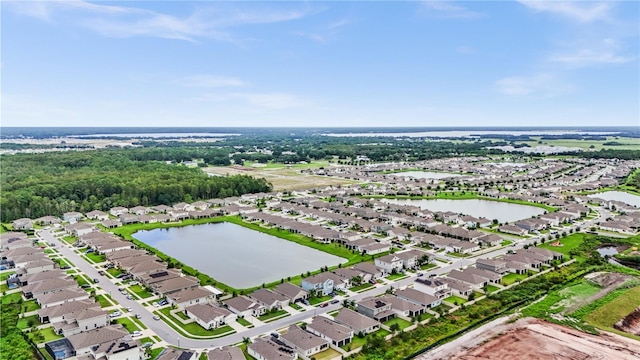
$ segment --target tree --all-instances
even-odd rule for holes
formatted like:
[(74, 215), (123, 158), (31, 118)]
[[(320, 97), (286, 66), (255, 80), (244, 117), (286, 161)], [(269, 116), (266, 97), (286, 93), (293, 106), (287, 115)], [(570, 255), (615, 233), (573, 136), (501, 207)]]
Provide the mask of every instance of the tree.
[(400, 328), (398, 324), (399, 323), (394, 323), (389, 327), (390, 329), (393, 333), (397, 333), (400, 329)]

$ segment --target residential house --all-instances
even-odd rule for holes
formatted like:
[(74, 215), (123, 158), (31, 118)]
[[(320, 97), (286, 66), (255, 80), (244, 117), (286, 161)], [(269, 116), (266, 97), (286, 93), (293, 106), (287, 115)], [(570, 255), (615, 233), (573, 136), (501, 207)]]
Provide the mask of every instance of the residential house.
[(210, 350), (207, 354), (208, 360), (245, 360), (245, 356), (240, 348), (235, 346), (223, 346), (223, 347)]
[(20, 218), (22, 219), (17, 219), (12, 222), (12, 225), (13, 229), (18, 230), (33, 230), (33, 222), (31, 219), (27, 218)]
[(309, 292), (305, 290), (298, 286), (288, 282), (284, 283), (280, 284), (273, 290), (276, 292), (281, 294), (289, 299), (291, 303), (308, 299)]
[(484, 277), (476, 275), (470, 272), (465, 272), (454, 269), (449, 272), (446, 278), (458, 280), (468, 284), (472, 289), (477, 290), (481, 289), (488, 284), (488, 279)]
[(240, 318), (244, 318), (250, 316), (257, 317), (266, 313), (266, 308), (255, 301), (243, 296), (238, 296), (223, 301), (223, 304), (230, 310), (236, 314)]
[(371, 275), (371, 279), (374, 280), (383, 276), (383, 273), (374, 264), (367, 262), (362, 262), (353, 266), (353, 269), (362, 273)]
[(304, 330), (297, 325), (294, 324), (289, 326), (288, 331), (280, 336), (280, 340), (286, 345), (296, 350), (296, 352), (306, 358), (310, 358), (314, 355), (323, 351), (329, 348), (329, 341), (321, 337)]
[(66, 222), (71, 223), (75, 223), (79, 221), (84, 218), (83, 214), (78, 212), (67, 212), (63, 214), (63, 220)]
[(215, 297), (214, 293), (200, 286), (181, 290), (167, 295), (166, 298), (170, 303), (170, 304), (175, 305), (178, 309), (182, 309), (188, 306), (199, 304), (208, 303)]
[(298, 353), (291, 348), (277, 344), (269, 340), (257, 337), (247, 348), (247, 353), (257, 360), (293, 360), (298, 359)]
[(475, 267), (477, 268), (490, 271), (495, 273), (502, 274), (508, 271), (506, 261), (501, 260), (497, 259), (485, 259), (477, 258)]
[(334, 292), (335, 289), (342, 288), (344, 289), (345, 285), (340, 277), (332, 273), (328, 272), (325, 272), (302, 279), (301, 287), (310, 293), (316, 292), (322, 294), (322, 296), (328, 295)]
[(39, 218), (35, 219), (35, 223), (42, 226), (57, 224), (61, 223), (63, 221), (59, 218), (54, 216), (44, 216)]
[(199, 325), (208, 330), (215, 329), (225, 325), (231, 320), (235, 319), (236, 315), (231, 313), (229, 310), (210, 303), (202, 303), (198, 304), (192, 305), (184, 308), (184, 313), (190, 318), (194, 319)]
[(159, 355), (155, 360), (196, 360), (196, 351), (190, 351), (174, 348), (168, 348)]
[(102, 310), (99, 306), (96, 308), (85, 308), (63, 315), (63, 319), (61, 321), (53, 323), (53, 330), (59, 335), (67, 337), (86, 331), (92, 330), (106, 326), (110, 323), (108, 311)]
[(337, 347), (341, 347), (351, 342), (354, 334), (350, 328), (324, 316), (317, 316), (313, 318), (311, 323), (306, 326), (307, 331), (331, 342), (331, 344)]
[(117, 217), (121, 215), (129, 213), (129, 209), (119, 206), (118, 207), (114, 207), (109, 210), (111, 211), (109, 211), (112, 216)]
[(275, 310), (279, 310), (289, 305), (289, 298), (277, 292), (267, 289), (262, 288), (256, 290), (247, 296), (266, 308), (269, 311)]
[(69, 336), (67, 339), (71, 344), (77, 357), (84, 354), (90, 354), (97, 359), (102, 357), (106, 357), (107, 352), (119, 347), (122, 349), (131, 350), (131, 359), (139, 359), (141, 355), (139, 346), (139, 342), (134, 342), (125, 346), (119, 346), (121, 342), (126, 342), (130, 338), (130, 334), (123, 326), (118, 324), (99, 328), (94, 330), (84, 332)]
[(382, 300), (378, 298), (366, 298), (356, 303), (356, 311), (369, 317), (380, 322), (385, 322), (395, 317), (396, 313), (391, 310), (391, 304)]
[(41, 308), (45, 308), (69, 302), (89, 299), (89, 293), (77, 287), (74, 287), (65, 289), (35, 296), (36, 301), (40, 306)]
[(415, 289), (433, 296), (439, 299), (445, 298), (451, 295), (451, 291), (447, 282), (446, 282), (441, 278), (426, 279), (418, 278), (414, 283), (414, 289)]
[(389, 254), (375, 259), (374, 263), (376, 267), (378, 267), (385, 275), (393, 273), (400, 272), (403, 270), (403, 259), (394, 254)]
[(354, 311), (347, 308), (343, 308), (334, 316), (335, 321), (348, 327), (353, 330), (355, 334), (367, 334), (372, 333), (380, 329), (380, 323), (364, 315)]
[(432, 308), (437, 306), (441, 304), (442, 299), (437, 297), (421, 291), (417, 290), (413, 288), (405, 288), (407, 289), (397, 290), (395, 294), (397, 298), (408, 301), (408, 302), (422, 306), (426, 308)]
[(103, 211), (95, 210), (87, 213), (86, 212), (86, 217), (89, 219), (93, 220), (97, 220), (101, 221), (109, 219), (109, 215)]
[(378, 298), (387, 303), (391, 303), (391, 310), (395, 312), (398, 316), (406, 318), (418, 317), (425, 312), (426, 306), (420, 303), (415, 303), (399, 297), (392, 295), (386, 294)]
[(442, 280), (448, 284), (449, 289), (451, 289), (452, 294), (466, 299), (472, 292), (473, 288), (467, 283), (453, 278), (447, 277), (443, 277)]
[(172, 293), (191, 288), (197, 288), (200, 284), (199, 280), (193, 277), (189, 276), (182, 277), (169, 279), (155, 283), (151, 284), (151, 288), (157, 293), (165, 296)]

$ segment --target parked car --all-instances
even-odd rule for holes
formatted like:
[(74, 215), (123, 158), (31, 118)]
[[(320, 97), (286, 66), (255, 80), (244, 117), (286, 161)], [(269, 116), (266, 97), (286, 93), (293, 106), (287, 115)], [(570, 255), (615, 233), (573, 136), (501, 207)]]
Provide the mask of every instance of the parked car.
[(129, 300), (133, 300), (134, 299), (132, 295), (127, 295), (127, 299)]
[(105, 272), (104, 274), (104, 271), (100, 270), (99, 272), (98, 270), (98, 274), (102, 276), (104, 276)]
[(71, 267), (67, 265), (60, 267), (61, 271), (62, 270), (70, 269)]
[(156, 320), (160, 320), (160, 317), (157, 315), (156, 315), (152, 317), (154, 318), (152, 319)]
[(147, 348), (152, 346), (154, 344), (151, 342), (147, 342), (141, 345), (142, 348)]
[(326, 307), (330, 304), (328, 303), (324, 303), (320, 306), (322, 307)]
[(331, 301), (331, 304), (336, 304), (340, 302), (338, 299), (335, 299)]
[(421, 272), (420, 272), (416, 275), (419, 277), (423, 276), (425, 274)]
[(141, 336), (142, 334), (142, 332), (140, 331), (135, 331), (130, 335), (133, 337)]
[(94, 283), (99, 283), (99, 279), (95, 278), (93, 280)]
[(159, 307), (160, 305), (160, 303), (159, 305), (157, 301), (155, 302), (152, 304), (150, 304), (154, 306), (152, 307)]
[(135, 317), (138, 319), (142, 318), (141, 317), (141, 315), (137, 313), (136, 315), (135, 313)]
[(113, 318), (113, 317), (117, 317), (123, 314), (119, 311), (117, 311), (108, 315)]
[(128, 307), (125, 309), (129, 312), (132, 312), (133, 308), (132, 310), (132, 307)]

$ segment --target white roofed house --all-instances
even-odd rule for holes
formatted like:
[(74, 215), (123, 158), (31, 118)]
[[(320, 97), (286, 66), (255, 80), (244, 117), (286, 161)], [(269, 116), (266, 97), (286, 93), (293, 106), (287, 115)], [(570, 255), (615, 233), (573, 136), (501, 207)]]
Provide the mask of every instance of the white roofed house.
[(288, 331), (279, 337), (281, 341), (288, 346), (296, 350), (301, 355), (306, 358), (310, 358), (314, 355), (323, 351), (329, 348), (329, 341), (316, 335), (306, 331), (294, 324), (289, 326)]
[(303, 279), (301, 285), (303, 289), (311, 293), (315, 292), (319, 292), (324, 296), (331, 294), (336, 289), (340, 286), (340, 287), (344, 288), (344, 284), (340, 277), (332, 273), (327, 272), (323, 272)]
[(79, 221), (84, 218), (83, 214), (78, 212), (67, 212), (63, 214), (63, 219), (65, 222), (74, 223), (78, 222)]
[(249, 296), (249, 297), (263, 306), (270, 311), (275, 310), (279, 310), (289, 305), (290, 299), (287, 297), (277, 292), (267, 289), (262, 288), (254, 291)]
[(212, 292), (200, 286), (199, 287), (186, 289), (175, 292), (167, 295), (166, 297), (169, 302), (173, 305), (175, 305), (178, 309), (182, 309), (188, 306), (199, 304), (209, 303), (215, 296)]
[(313, 318), (311, 323), (306, 326), (307, 331), (331, 342), (334, 346), (341, 347), (351, 342), (354, 334), (352, 330), (345, 325), (340, 324), (331, 319), (321, 316), (317, 316)]
[(64, 227), (66, 233), (70, 235), (76, 236), (78, 237), (92, 232), (98, 230), (93, 225), (85, 223), (79, 223), (75, 222), (69, 224)]
[(376, 258), (374, 262), (375, 266), (382, 270), (383, 274), (389, 274), (402, 271), (403, 267), (403, 259), (394, 254), (391, 254), (380, 257), (381, 258)]
[(442, 299), (447, 297), (451, 295), (451, 291), (447, 282), (444, 281), (440, 278), (426, 279), (418, 278), (414, 284), (414, 289), (424, 292), (437, 298)]
[(227, 324), (230, 321), (235, 319), (236, 315), (226, 309), (210, 303), (202, 303), (189, 306), (184, 309), (184, 313), (190, 318), (194, 319), (197, 323), (205, 329), (216, 329)]
[(117, 217), (123, 214), (125, 214), (129, 213), (129, 209), (119, 206), (118, 207), (114, 207), (109, 210), (111, 211), (109, 211), (111, 215)]
[(32, 220), (28, 218), (20, 218), (22, 219), (17, 219), (12, 222), (12, 225), (13, 229), (18, 230), (33, 230), (33, 220)]
[(244, 318), (248, 316), (252, 316), (257, 317), (266, 313), (266, 308), (255, 301), (243, 296), (238, 296), (230, 299), (224, 300), (223, 303), (227, 308), (236, 314), (240, 318)]
[(86, 212), (86, 217), (91, 220), (97, 220), (101, 221), (109, 219), (109, 215), (103, 211), (95, 210), (87, 213)]

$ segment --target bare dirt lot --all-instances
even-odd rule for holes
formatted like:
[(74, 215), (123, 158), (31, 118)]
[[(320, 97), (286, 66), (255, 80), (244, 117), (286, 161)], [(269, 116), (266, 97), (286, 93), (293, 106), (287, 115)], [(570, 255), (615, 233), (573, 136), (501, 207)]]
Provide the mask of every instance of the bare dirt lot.
[(495, 325), (479, 335), (469, 338), (462, 338), (435, 350), (425, 354), (418, 358), (422, 360), (443, 359), (460, 360), (483, 359), (513, 359), (522, 360), (555, 359), (575, 359), (586, 360), (590, 359), (633, 360), (640, 359), (640, 342), (611, 333), (603, 332), (599, 335), (586, 334), (570, 328), (531, 318), (525, 318), (510, 324), (488, 324)]
[(273, 190), (277, 191), (290, 190), (299, 190), (308, 189), (316, 187), (320, 187), (340, 185), (356, 183), (355, 181), (340, 178), (323, 176), (311, 175), (301, 173), (299, 169), (277, 168), (258, 168), (236, 167), (210, 167), (202, 169), (206, 172), (219, 175), (247, 175), (259, 178), (263, 177), (273, 185)]
[(614, 323), (614, 328), (628, 333), (640, 336), (640, 307), (635, 309), (635, 310), (615, 324)]

